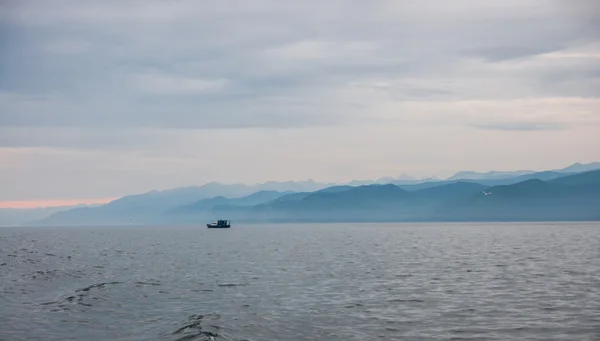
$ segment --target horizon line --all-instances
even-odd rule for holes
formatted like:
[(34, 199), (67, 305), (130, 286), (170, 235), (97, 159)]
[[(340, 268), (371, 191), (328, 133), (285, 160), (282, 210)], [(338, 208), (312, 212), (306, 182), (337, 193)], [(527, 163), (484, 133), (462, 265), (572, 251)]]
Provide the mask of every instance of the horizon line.
[(62, 199), (44, 199), (22, 200), (8, 200), (0, 201), (0, 209), (41, 209), (46, 208), (69, 207), (84, 205), (104, 204), (117, 199), (120, 197), (105, 197), (103, 198), (82, 198), (76, 199), (72, 198)]
[[(71, 198), (49, 199), (13, 200), (0, 200), (0, 209), (38, 209), (63, 207), (67, 208), (82, 205), (97, 205), (105, 204), (110, 202), (132, 194), (125, 194), (120, 196), (93, 198)], [(231, 183), (216, 181), (209, 181), (203, 184), (192, 185), (163, 189), (154, 189), (138, 193), (136, 194), (143, 194), (158, 191), (158, 192), (181, 188), (192, 187), (201, 187), (212, 184), (216, 184), (228, 186), (242, 185), (250, 187), (264, 185), (268, 183), (305, 182), (310, 182), (333, 186), (348, 185), (353, 182), (373, 181), (374, 182), (387, 177), (378, 177), (380, 178), (368, 180), (355, 180), (339, 182), (316, 181), (311, 178), (304, 180), (295, 180), (279, 181), (273, 180), (262, 182), (257, 182), (252, 184), (237, 182)], [(462, 172), (473, 172), (483, 174), (493, 172), (521, 172), (523, 171), (536, 173), (544, 170), (527, 170), (521, 169), (519, 170), (473, 171), (460, 171), (448, 177), (441, 177), (437, 176), (417, 178), (410, 180), (406, 179), (405, 181), (411, 181), (420, 182), (429, 180), (446, 181)], [(599, 163), (598, 161), (593, 161), (588, 163), (576, 162), (564, 168), (554, 169), (548, 171), (559, 171), (577, 165), (587, 165)], [(395, 178), (396, 181), (404, 181), (401, 179)], [(405, 171), (401, 175), (409, 175)], [(388, 177), (393, 179), (395, 177)]]

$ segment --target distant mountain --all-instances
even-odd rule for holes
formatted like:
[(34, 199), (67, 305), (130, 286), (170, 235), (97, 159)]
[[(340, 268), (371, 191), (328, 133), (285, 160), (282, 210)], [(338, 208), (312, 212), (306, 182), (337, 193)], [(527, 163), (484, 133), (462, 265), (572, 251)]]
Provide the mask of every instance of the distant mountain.
[(567, 173), (561, 173), (553, 171), (544, 171), (542, 172), (531, 173), (523, 175), (510, 178), (500, 179), (494, 179), (476, 180), (478, 183), (483, 184), (490, 186), (503, 185), (510, 185), (529, 180), (537, 179), (540, 180), (547, 181), (561, 177), (567, 175)]
[(79, 208), (51, 215), (45, 219), (34, 218), (30, 224), (57, 225), (65, 224), (70, 225), (140, 225), (170, 222), (167, 213), (178, 207), (192, 204), (200, 200), (218, 197), (227, 198), (239, 198), (263, 191), (279, 192), (300, 190), (305, 191), (313, 191), (329, 187), (332, 184), (318, 183), (311, 180), (296, 182), (292, 181), (286, 182), (269, 182), (255, 185), (208, 183), (202, 186), (194, 186), (158, 191), (151, 191), (146, 193), (126, 196), (101, 206), (92, 208)]
[(83, 205), (78, 206), (50, 207), (42, 208), (20, 209), (10, 208), (6, 208), (0, 209), (0, 226), (17, 226), (22, 225), (28, 222), (43, 219), (55, 213), (72, 209), (78, 207), (83, 207)]
[(528, 180), (536, 179), (545, 181), (549, 181), (569, 175), (575, 175), (580, 174), (575, 172), (571, 173), (566, 172), (567, 169), (574, 169), (572, 168), (568, 167), (559, 171), (545, 171), (526, 174), (510, 178), (500, 179), (491, 179), (477, 180), (478, 183), (484, 184), (489, 186), (502, 185), (507, 185), (514, 184)]
[(392, 177), (382, 177), (374, 181), (375, 184), (388, 184), (396, 180)]
[(514, 177), (494, 179), (480, 179), (458, 180), (430, 181), (426, 181), (409, 184), (405, 184), (401, 182), (394, 182), (394, 184), (408, 191), (413, 191), (460, 182), (466, 182), (475, 183), (486, 186), (509, 185), (532, 179), (549, 180), (564, 176), (567, 174), (551, 171), (545, 171), (543, 172), (532, 173)]
[(555, 184), (571, 186), (589, 186), (591, 187), (600, 185), (600, 170), (596, 170), (577, 174), (569, 175), (553, 179), (549, 183)]
[(600, 162), (591, 162), (593, 163), (586, 164), (576, 163), (572, 165), (562, 169), (556, 170), (556, 172), (567, 173), (577, 173), (591, 171), (600, 169)]
[(548, 175), (553, 174), (557, 174), (557, 178), (562, 173), (580, 173), (600, 169), (600, 162), (591, 162), (593, 163), (586, 164), (576, 163), (567, 167), (550, 171), (537, 172), (532, 170), (502, 171), (479, 172), (469, 171), (461, 171), (446, 179), (447, 181), (460, 180), (503, 180), (521, 177), (521, 179), (529, 179), (523, 176), (535, 174), (535, 176), (530, 178), (537, 178), (540, 174), (547, 173)]
[(206, 199), (202, 199), (190, 204), (177, 207), (168, 212), (172, 214), (179, 214), (183, 213), (187, 214), (191, 214), (203, 211), (211, 210), (216, 207), (221, 206), (251, 206), (256, 205), (274, 200), (288, 194), (292, 194), (294, 192), (286, 191), (288, 192), (266, 191), (261, 191), (244, 197), (228, 199), (222, 196)]
[(438, 186), (443, 184), (447, 184), (460, 181), (458, 180), (449, 181), (430, 178), (428, 179), (424, 179), (420, 181), (411, 181), (413, 182), (405, 181), (394, 181), (392, 184), (396, 185), (403, 189), (410, 191), (422, 189), (432, 187)]
[(198, 193), (198, 188), (186, 188), (182, 189), (159, 192), (155, 191), (141, 195), (127, 196), (98, 207), (90, 208), (79, 208), (55, 213), (44, 219), (35, 222), (32, 224), (50, 225), (138, 225), (178, 223), (192, 220), (197, 223), (203, 219), (211, 219), (211, 211), (215, 208), (221, 206), (252, 206), (278, 198), (291, 192), (262, 191), (240, 198), (228, 198), (221, 196), (196, 200), (190, 203), (195, 198), (204, 195), (203, 191)]
[[(285, 196), (270, 202), (233, 213), (235, 219), (249, 221), (303, 222), (386, 221), (520, 221), (577, 220), (600, 220), (600, 171), (565, 176), (548, 181), (530, 179), (513, 184), (489, 186), (477, 183), (457, 181), (440, 184), (433, 184), (429, 187), (408, 191), (394, 185), (367, 185), (330, 193), (323, 192), (300, 196), (291, 201)], [(552, 172), (541, 172), (542, 176), (553, 177)]]
[(348, 181), (347, 185), (355, 187), (358, 186), (371, 185), (376, 183), (376, 180), (353, 180), (349, 182)]
[(252, 221), (363, 221), (371, 220), (376, 221), (389, 220), (383, 215), (389, 215), (386, 211), (391, 211), (405, 200), (408, 192), (394, 185), (364, 185), (366, 186), (353, 187), (346, 190), (330, 192), (324, 191), (316, 192), (295, 200), (288, 200), (284, 197), (266, 204), (258, 205), (242, 213), (235, 219), (244, 219)]
[(353, 186), (345, 185), (342, 185), (338, 186), (333, 186), (316, 191), (316, 192), (321, 193), (334, 193), (343, 192), (354, 188)]
[(382, 177), (375, 180), (354, 180), (347, 183), (347, 185), (352, 186), (361, 186), (377, 184), (388, 184), (395, 183), (399, 182), (405, 184), (412, 184), (422, 181), (406, 173), (402, 173), (401, 175), (395, 178), (393, 177)]
[(445, 207), (444, 213), (438, 214), (437, 220), (472, 221), (537, 221), (600, 220), (600, 173), (588, 174), (584, 173), (570, 176), (566, 179), (560, 178), (547, 182), (535, 179), (526, 181), (511, 185), (494, 186), (458, 204)]
[(460, 181), (422, 189), (414, 192), (414, 198), (415, 198), (438, 202), (444, 202), (448, 200), (463, 198), (482, 191), (488, 187), (479, 183), (464, 182)]
[(282, 192), (286, 191), (299, 192), (310, 192), (337, 185), (332, 183), (319, 183), (310, 179), (306, 181), (298, 181), (276, 182), (266, 182), (261, 184), (250, 186), (248, 191), (244, 194), (247, 195), (259, 191), (273, 191)]
[[(55, 213), (35, 224), (48, 225), (145, 225), (168, 224), (197, 224), (218, 218), (250, 222), (301, 222), (400, 221), (493, 221), (516, 220), (600, 220), (600, 170), (570, 174), (557, 171), (534, 172), (506, 178), (499, 174), (484, 179), (417, 182), (406, 184), (402, 181), (389, 184), (372, 184), (359, 186), (339, 185), (322, 188), (317, 184), (310, 181), (289, 186), (296, 188), (318, 188), (314, 190), (297, 192), (267, 190), (251, 191), (261, 186), (208, 184), (200, 187), (192, 187), (128, 196), (97, 207), (78, 208)], [(216, 190), (222, 194), (214, 195)]]
[(561, 195), (566, 190), (571, 188), (553, 185), (538, 179), (533, 179), (517, 183), (518, 184), (494, 186), (489, 188), (478, 197), (489, 199), (493, 199), (500, 198), (505, 199), (509, 198), (514, 199), (519, 199), (533, 197), (545, 197), (551, 195)]
[(459, 172), (452, 176), (446, 179), (446, 180), (450, 181), (455, 180), (482, 180), (503, 179), (512, 178), (523, 175), (533, 173), (535, 172), (531, 170), (519, 170), (517, 171), (497, 171), (483, 172), (463, 171)]
[(302, 209), (308, 208), (315, 209), (320, 209), (366, 207), (371, 207), (378, 208), (392, 205), (406, 197), (407, 192), (397, 186), (388, 184), (389, 185), (372, 185), (355, 187), (343, 191), (329, 192), (316, 192), (301, 200), (302, 205)]
[(406, 173), (402, 173), (401, 175), (395, 178), (391, 177), (387, 177), (379, 178), (376, 182), (376, 183), (381, 184), (388, 184), (395, 181), (402, 181), (415, 182), (420, 180)]

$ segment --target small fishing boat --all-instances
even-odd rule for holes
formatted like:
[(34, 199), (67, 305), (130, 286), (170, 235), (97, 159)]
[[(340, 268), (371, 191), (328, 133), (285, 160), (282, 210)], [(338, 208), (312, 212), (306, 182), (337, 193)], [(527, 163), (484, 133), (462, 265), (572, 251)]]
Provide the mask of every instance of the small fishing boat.
[(227, 220), (218, 220), (218, 221), (207, 224), (207, 228), (230, 228), (231, 226), (231, 221)]

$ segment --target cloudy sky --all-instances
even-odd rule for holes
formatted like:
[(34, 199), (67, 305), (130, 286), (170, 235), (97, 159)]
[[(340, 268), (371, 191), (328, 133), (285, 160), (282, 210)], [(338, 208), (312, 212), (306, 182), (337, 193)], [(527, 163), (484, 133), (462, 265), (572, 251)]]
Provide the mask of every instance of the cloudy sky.
[(171, 1), (77, 0), (32, 1), (2, 0), (0, 8), (0, 201), (107, 198), (156, 189), (202, 184), (210, 181), (255, 183), (270, 180), (340, 181), (395, 176), (405, 172), (419, 177), (448, 175), (459, 170), (553, 169), (574, 163), (600, 161), (600, 5), (595, 0), (409, 1), (285, 1), (241, 0), (209, 1), (175, 0)]

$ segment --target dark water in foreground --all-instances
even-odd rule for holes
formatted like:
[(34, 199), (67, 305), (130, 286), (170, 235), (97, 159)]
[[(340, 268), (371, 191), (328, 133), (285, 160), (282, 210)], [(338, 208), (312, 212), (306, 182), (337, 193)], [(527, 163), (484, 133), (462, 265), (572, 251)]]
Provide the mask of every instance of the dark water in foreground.
[(0, 228), (0, 340), (441, 340), (600, 340), (600, 224), (375, 224), (234, 226), (231, 230), (208, 230), (202, 227), (194, 228)]

